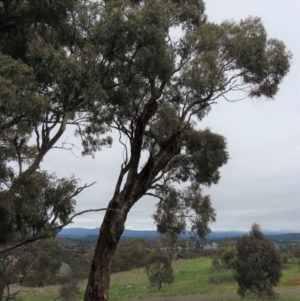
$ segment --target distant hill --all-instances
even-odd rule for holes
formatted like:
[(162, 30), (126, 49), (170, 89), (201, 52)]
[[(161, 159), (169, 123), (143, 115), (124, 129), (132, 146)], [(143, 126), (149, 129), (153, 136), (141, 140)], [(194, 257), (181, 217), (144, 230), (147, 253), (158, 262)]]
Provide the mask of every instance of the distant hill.
[[(99, 236), (100, 228), (89, 229), (85, 228), (65, 228), (58, 233), (58, 237), (67, 238), (76, 238), (88, 236)], [(126, 238), (148, 237), (157, 238), (161, 235), (157, 231), (153, 230), (133, 230), (125, 229), (122, 236), (123, 238), (128, 237)], [(282, 233), (282, 231), (263, 231), (266, 236), (273, 240), (280, 240), (284, 241), (289, 240), (300, 240), (300, 233)], [(207, 235), (207, 240), (218, 240), (226, 238), (226, 237), (231, 238), (235, 238), (239, 237), (243, 235), (248, 232), (242, 231), (236, 231), (214, 231)], [(190, 237), (189, 233), (185, 233), (180, 236), (182, 239)]]
[(280, 234), (266, 235), (268, 237), (272, 240), (275, 241), (300, 241), (300, 233), (288, 233), (284, 234)]
[[(89, 229), (85, 228), (66, 228), (61, 230), (58, 234), (59, 237), (67, 237), (71, 238), (74, 237), (93, 236), (97, 235), (98, 237), (100, 230), (100, 228)], [(159, 237), (160, 235), (157, 231), (153, 230), (129, 230), (125, 229), (122, 236), (137, 238), (138, 237)]]
[(92, 235), (99, 235), (100, 229), (100, 228), (89, 229), (87, 228), (63, 228), (58, 234), (59, 237), (70, 237), (68, 238), (76, 237), (80, 237)]

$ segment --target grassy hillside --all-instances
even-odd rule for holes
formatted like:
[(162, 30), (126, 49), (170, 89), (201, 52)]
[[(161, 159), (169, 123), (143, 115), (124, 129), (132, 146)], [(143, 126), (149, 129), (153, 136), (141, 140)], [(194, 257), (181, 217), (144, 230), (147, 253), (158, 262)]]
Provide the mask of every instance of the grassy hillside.
[[(113, 300), (119, 300), (119, 298), (131, 298), (135, 297), (138, 299), (155, 297), (198, 294), (205, 294), (235, 291), (236, 287), (234, 281), (228, 284), (214, 285), (208, 283), (208, 278), (210, 275), (208, 271), (211, 265), (211, 259), (195, 259), (193, 260), (185, 260), (175, 261), (173, 265), (175, 280), (171, 285), (165, 285), (159, 293), (156, 287), (148, 288), (149, 284), (147, 277), (144, 270), (135, 270), (128, 273), (118, 274), (112, 276), (112, 283), (110, 291), (110, 295)], [(127, 284), (133, 287), (124, 292), (123, 286)]]
[[(110, 298), (111, 301), (146, 299), (175, 296), (194, 295), (211, 295), (229, 293), (235, 293), (237, 289), (237, 285), (233, 279), (230, 271), (226, 271), (216, 274), (210, 274), (209, 269), (211, 265), (211, 259), (201, 258), (202, 259), (185, 260), (181, 260), (173, 262), (173, 266), (175, 277), (175, 281), (170, 285), (164, 285), (159, 293), (155, 287), (148, 288), (149, 284), (144, 269), (135, 270), (113, 274), (111, 279)], [(284, 270), (282, 280), (279, 289), (300, 288), (300, 273), (296, 263), (292, 263), (287, 270)], [(26, 301), (53, 301), (58, 295), (58, 287), (46, 287), (39, 290), (35, 295), (29, 294), (23, 294), (22, 298)], [(299, 300), (300, 297), (287, 297), (283, 300)], [(85, 287), (85, 282), (80, 283), (82, 295)], [(124, 285), (131, 285), (131, 288), (124, 290)], [(226, 282), (216, 284), (222, 280)]]

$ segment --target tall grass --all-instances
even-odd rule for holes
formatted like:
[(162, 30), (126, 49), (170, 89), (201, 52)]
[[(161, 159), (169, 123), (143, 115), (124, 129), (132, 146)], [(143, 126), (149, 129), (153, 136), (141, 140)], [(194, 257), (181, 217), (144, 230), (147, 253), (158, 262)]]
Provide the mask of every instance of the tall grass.
[[(172, 300), (172, 296), (182, 296), (179, 299), (183, 301), (189, 300), (184, 296), (197, 295), (214, 295), (226, 293), (230, 293), (235, 294), (237, 290), (237, 285), (233, 278), (232, 272), (228, 271), (212, 274), (208, 273), (211, 266), (211, 259), (205, 258), (200, 258), (196, 259), (173, 261), (173, 267), (175, 279), (173, 283), (169, 285), (164, 285), (160, 292), (154, 287), (149, 287), (149, 283), (144, 269), (137, 269), (130, 271), (113, 274), (111, 278), (110, 297), (110, 301), (119, 301), (170, 297), (167, 299)], [(295, 285), (291, 279), (296, 278), (300, 276), (297, 265), (289, 264), (289, 268), (283, 271), (283, 275), (280, 287), (280, 289), (287, 288), (300, 288), (299, 284)], [(29, 294), (22, 294), (23, 301), (53, 301), (58, 295), (58, 288), (46, 292), (46, 288), (35, 295)], [(300, 297), (296, 298), (292, 296), (287, 296), (278, 300), (299, 301)], [(84, 280), (80, 284), (82, 301), (86, 283)], [(131, 285), (131, 289), (124, 289), (124, 285)], [(257, 299), (243, 299), (243, 301), (253, 301)], [(218, 300), (216, 295), (212, 300)], [(197, 301), (197, 296), (192, 299)]]
[(215, 273), (211, 274), (208, 278), (208, 283), (214, 284), (229, 283), (230, 283), (235, 281), (234, 276), (232, 271), (224, 271), (226, 272)]

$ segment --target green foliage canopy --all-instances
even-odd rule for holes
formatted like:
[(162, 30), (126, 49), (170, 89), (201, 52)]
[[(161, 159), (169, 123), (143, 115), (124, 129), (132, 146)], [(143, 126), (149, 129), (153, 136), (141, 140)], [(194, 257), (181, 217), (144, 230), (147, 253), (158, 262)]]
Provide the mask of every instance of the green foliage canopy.
[[(65, 148), (65, 143), (61, 147), (55, 145), (66, 129), (67, 124), (77, 125), (77, 133), (83, 145), (83, 153), (88, 154), (100, 149), (102, 145), (111, 143), (111, 138), (100, 139), (98, 135), (105, 131), (103, 123), (87, 121), (93, 114), (103, 116), (99, 112), (105, 97), (101, 84), (97, 79), (94, 62), (96, 58), (91, 49), (91, 45), (87, 38), (87, 31), (93, 23), (94, 4), (83, 1), (72, 0), (64, 1), (0, 1), (0, 173), (0, 211), (1, 223), (0, 227), (1, 251), (27, 243), (37, 239), (50, 237), (70, 221), (70, 215), (74, 212), (75, 196), (88, 186), (78, 187), (75, 177), (59, 179), (53, 174), (38, 170), (40, 163), (52, 147)], [(31, 142), (34, 134), (37, 143)], [(14, 162), (18, 165), (17, 169), (12, 168)]]

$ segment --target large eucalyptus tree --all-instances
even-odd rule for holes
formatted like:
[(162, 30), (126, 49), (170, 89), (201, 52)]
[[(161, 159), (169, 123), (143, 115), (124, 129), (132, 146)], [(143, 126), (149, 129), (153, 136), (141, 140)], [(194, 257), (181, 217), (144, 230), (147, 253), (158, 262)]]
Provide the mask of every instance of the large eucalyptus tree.
[[(260, 19), (251, 17), (238, 23), (226, 21), (219, 25), (207, 21), (203, 0), (117, 0), (95, 1), (73, 0), (65, 1), (21, 0), (7, 1), (1, 0), (0, 5), (0, 110), (1, 146), (6, 150), (0, 158), (0, 167), (5, 171), (0, 175), (1, 191), (0, 215), (9, 213), (10, 218), (1, 227), (1, 232), (16, 230), (29, 236), (50, 227), (54, 228), (67, 223), (74, 208), (73, 198), (83, 189), (76, 187), (75, 179), (64, 179), (62, 189), (58, 190), (58, 179), (48, 180), (51, 175), (38, 170), (39, 164), (50, 149), (57, 146), (57, 142), (68, 126), (75, 126), (84, 147), (84, 154), (90, 154), (98, 150), (102, 145), (111, 143), (111, 138), (101, 138), (108, 128), (119, 132), (125, 155), (111, 200), (102, 223), (85, 295), (85, 301), (108, 300), (109, 281), (113, 256), (123, 231), (128, 213), (134, 204), (146, 195), (158, 198), (157, 212), (153, 215), (159, 231), (178, 234), (188, 226), (202, 237), (209, 232), (209, 222), (214, 221), (215, 215), (209, 197), (201, 194), (201, 185), (216, 184), (220, 178), (218, 169), (228, 161), (225, 138), (208, 130), (198, 130), (199, 123), (217, 102), (248, 97), (272, 99), (289, 68), (290, 54), (280, 40), (269, 39)], [(36, 146), (28, 146), (28, 137), (33, 133), (36, 137)], [(10, 169), (9, 160), (15, 160), (19, 166), (18, 172)], [(32, 204), (39, 204), (43, 209), (44, 215), (32, 209)], [(35, 194), (30, 193), (35, 184), (40, 185)], [(16, 206), (23, 209), (16, 213)], [(23, 134), (17, 134), (22, 127)]]
[[(207, 130), (198, 130), (197, 125), (211, 110), (212, 104), (232, 98), (241, 99), (245, 97), (272, 99), (278, 90), (278, 86), (288, 71), (290, 56), (282, 42), (275, 39), (269, 39), (260, 19), (251, 17), (238, 23), (226, 21), (219, 25), (208, 22), (203, 1), (162, 1), (158, 0), (140, 1), (131, 1), (108, 1), (101, 3), (101, 9), (94, 33), (95, 47), (102, 50), (99, 59), (107, 75), (102, 85), (107, 91), (107, 113), (112, 115), (113, 122), (109, 126), (118, 130), (125, 149), (125, 156), (116, 185), (114, 194), (108, 205), (110, 210), (106, 212), (97, 244), (85, 295), (85, 301), (108, 300), (108, 291), (112, 258), (123, 230), (128, 213), (134, 204), (146, 194), (158, 198), (157, 211), (154, 216), (159, 231), (178, 234), (186, 228), (187, 224), (202, 237), (209, 231), (208, 224), (216, 218), (209, 197), (201, 194), (201, 185), (210, 185), (218, 182), (219, 176), (218, 168), (227, 162), (226, 142), (224, 138)], [(185, 188), (174, 184), (186, 182)]]

